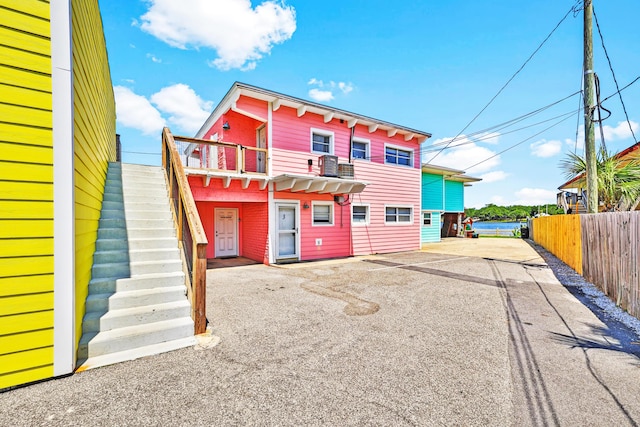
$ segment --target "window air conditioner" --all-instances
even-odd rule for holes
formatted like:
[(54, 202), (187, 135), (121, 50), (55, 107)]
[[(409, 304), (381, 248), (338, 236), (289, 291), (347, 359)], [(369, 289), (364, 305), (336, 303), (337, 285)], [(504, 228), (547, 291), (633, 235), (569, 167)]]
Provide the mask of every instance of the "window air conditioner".
[(354, 165), (349, 163), (341, 163), (339, 164), (338, 165), (338, 177), (345, 179), (354, 179)]
[(331, 155), (323, 155), (318, 158), (318, 163), (320, 170), (320, 175), (328, 177), (334, 177), (338, 176), (338, 157)]

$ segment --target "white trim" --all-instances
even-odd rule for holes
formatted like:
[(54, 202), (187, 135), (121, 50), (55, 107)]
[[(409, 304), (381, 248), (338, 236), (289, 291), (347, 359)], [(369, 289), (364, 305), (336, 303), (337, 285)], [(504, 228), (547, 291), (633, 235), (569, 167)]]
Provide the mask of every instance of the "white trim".
[[(280, 259), (296, 259), (299, 261), (301, 258), (300, 213), (300, 200), (275, 199), (273, 200), (274, 212), (273, 220), (274, 236), (274, 261), (276, 262)], [(296, 249), (294, 254), (290, 257), (278, 257), (279, 247), (278, 220), (277, 215), (279, 206), (293, 207), (295, 211), (295, 239)]]
[[(310, 152), (316, 154), (324, 155), (325, 154), (333, 155), (334, 153), (335, 136), (334, 132), (322, 129), (314, 128), (310, 128)], [(313, 135), (316, 134), (323, 136), (327, 136), (330, 137), (329, 152), (325, 152), (317, 151), (313, 150)]]
[[(397, 204), (385, 204), (383, 213), (384, 217), (384, 224), (390, 226), (406, 226), (414, 224), (414, 220), (415, 210), (413, 205)], [(392, 222), (388, 222), (386, 218), (386, 208), (408, 208), (411, 210), (410, 215), (411, 221), (407, 222), (402, 222), (396, 221)]]
[[(334, 208), (334, 203), (331, 201), (312, 201), (311, 206), (311, 227), (322, 227), (333, 226), (335, 225)], [(316, 206), (329, 206), (330, 222), (328, 223), (316, 223), (314, 216), (314, 210)]]
[(54, 311), (53, 376), (59, 376), (74, 372), (76, 360), (75, 335), (75, 225), (74, 194), (73, 85), (72, 62), (71, 0), (51, 0), (50, 5), (51, 54), (52, 74), (53, 159), (54, 199)]
[[(401, 146), (387, 143), (384, 143), (384, 154), (383, 152), (384, 159), (384, 164), (389, 165), (393, 165), (403, 167), (407, 167), (414, 168), (415, 153), (413, 149), (406, 147)], [(410, 165), (404, 165), (396, 163), (391, 163), (387, 162), (386, 157), (386, 148), (390, 148), (402, 151), (409, 152), (410, 154)]]
[[(351, 154), (352, 160), (365, 161), (371, 161), (371, 140), (369, 139), (353, 136), (355, 137), (352, 138), (350, 150), (351, 148)], [(366, 143), (365, 158), (357, 158), (353, 156), (353, 144), (354, 142), (361, 143)]]
[[(366, 226), (370, 225), (371, 208), (369, 203), (351, 203), (351, 222), (352, 226), (358, 227), (361, 226)], [(354, 222), (353, 219), (353, 207), (367, 207), (365, 222)]]

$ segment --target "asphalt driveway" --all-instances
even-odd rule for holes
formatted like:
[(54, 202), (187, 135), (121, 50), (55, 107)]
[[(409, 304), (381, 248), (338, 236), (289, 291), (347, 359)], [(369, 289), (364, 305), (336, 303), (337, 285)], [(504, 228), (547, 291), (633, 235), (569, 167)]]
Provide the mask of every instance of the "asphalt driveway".
[(636, 425), (640, 419), (639, 352), (634, 353), (633, 343), (624, 342), (563, 286), (544, 263), (432, 252), (416, 252), (269, 267), (259, 265), (210, 270), (208, 280), (208, 315), (220, 344), (211, 348), (190, 348), (98, 369), (0, 394), (0, 425), (486, 425)]

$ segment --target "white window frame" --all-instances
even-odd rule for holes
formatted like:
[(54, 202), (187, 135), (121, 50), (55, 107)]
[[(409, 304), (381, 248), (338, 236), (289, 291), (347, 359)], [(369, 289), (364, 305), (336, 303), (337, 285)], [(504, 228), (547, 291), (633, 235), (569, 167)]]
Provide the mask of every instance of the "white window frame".
[[(352, 203), (351, 206), (351, 221), (353, 226), (365, 226), (370, 224), (370, 213), (371, 211), (370, 204), (360, 203)], [(353, 218), (353, 208), (355, 207), (365, 207), (366, 209), (366, 217), (364, 222), (355, 222)]]
[[(384, 163), (389, 165), (393, 165), (403, 167), (407, 167), (414, 168), (414, 150), (410, 148), (395, 145), (391, 144), (384, 144)], [(408, 152), (409, 154), (409, 165), (405, 165), (397, 163), (387, 162), (387, 156), (386, 152), (387, 148), (389, 148), (401, 151)], [(396, 161), (398, 157), (396, 154)]]
[[(384, 205), (384, 219), (385, 225), (396, 226), (413, 225), (414, 219), (414, 205), (397, 205)], [(394, 208), (399, 209), (406, 208), (410, 209), (410, 221), (406, 222), (394, 221), (387, 221), (387, 208)], [(396, 217), (397, 219), (397, 214)]]
[[(310, 128), (310, 152), (322, 155), (326, 154), (333, 155), (334, 153), (334, 144), (335, 140), (334, 136), (334, 132), (326, 130), (314, 128)], [(313, 149), (314, 142), (313, 139), (314, 133), (322, 136), (329, 137), (329, 152), (317, 151)]]
[[(352, 160), (365, 161), (370, 161), (371, 157), (370, 150), (371, 144), (371, 140), (369, 139), (354, 137), (351, 142), (351, 148)], [(365, 153), (365, 158), (357, 158), (353, 156), (353, 145), (354, 141), (356, 143), (361, 143), (366, 144)]]
[[(334, 214), (335, 210), (334, 207), (334, 203), (330, 201), (312, 201), (311, 212), (311, 225), (315, 227), (320, 227), (333, 226), (335, 223), (334, 218)], [(315, 210), (316, 206), (329, 206), (329, 223), (322, 223), (324, 222), (316, 223), (315, 220)]]
[[(421, 226), (428, 227), (433, 227), (433, 212), (431, 211), (422, 211), (421, 224)], [(428, 214), (429, 216), (429, 224), (425, 224), (425, 214)]]

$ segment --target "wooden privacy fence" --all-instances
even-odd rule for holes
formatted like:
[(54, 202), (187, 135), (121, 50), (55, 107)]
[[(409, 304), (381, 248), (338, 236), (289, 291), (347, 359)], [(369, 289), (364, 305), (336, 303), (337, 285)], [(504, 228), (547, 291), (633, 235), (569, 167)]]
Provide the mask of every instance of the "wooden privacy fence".
[(206, 270), (207, 264), (206, 255), (207, 241), (185, 173), (176, 146), (174, 137), (166, 126), (163, 130), (162, 141), (163, 165), (169, 181), (171, 202), (178, 233), (178, 240), (183, 251), (188, 272), (187, 289), (187, 295), (191, 304), (192, 319), (194, 320), (195, 334), (205, 333), (206, 327)]
[[(640, 211), (576, 215), (562, 215), (533, 219), (533, 239), (577, 271), (600, 289), (619, 306), (634, 316), (640, 318), (640, 243)], [(580, 259), (579, 264), (575, 264)]]
[(582, 274), (582, 257), (580, 223), (580, 215), (554, 215), (532, 219), (532, 239), (564, 262), (580, 274)]

